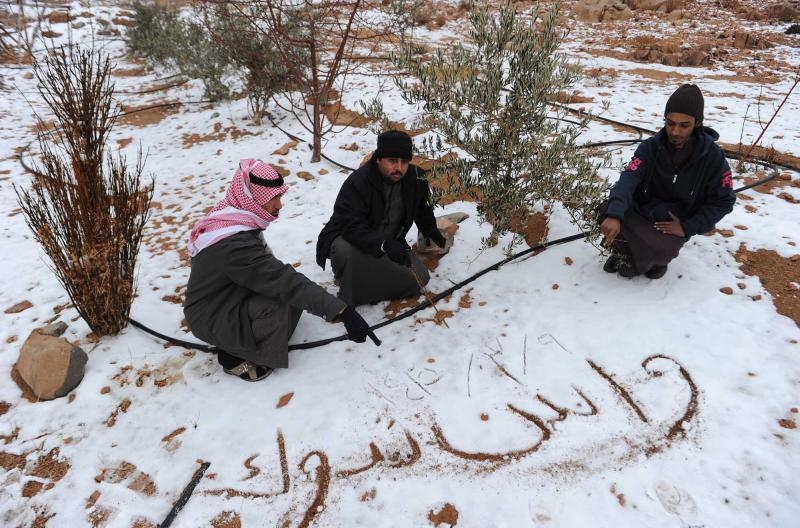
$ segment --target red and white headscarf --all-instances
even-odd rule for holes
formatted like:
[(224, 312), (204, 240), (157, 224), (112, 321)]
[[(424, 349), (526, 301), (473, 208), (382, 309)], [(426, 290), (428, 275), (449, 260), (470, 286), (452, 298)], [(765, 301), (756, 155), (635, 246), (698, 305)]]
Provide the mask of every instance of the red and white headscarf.
[(206, 217), (197, 222), (190, 233), (189, 248), (190, 258), (205, 248), (225, 238), (241, 231), (266, 229), (269, 223), (277, 219), (262, 207), (270, 200), (285, 193), (288, 189), (280, 175), (269, 165), (262, 161), (248, 158), (241, 161), (223, 200), (216, 205)]

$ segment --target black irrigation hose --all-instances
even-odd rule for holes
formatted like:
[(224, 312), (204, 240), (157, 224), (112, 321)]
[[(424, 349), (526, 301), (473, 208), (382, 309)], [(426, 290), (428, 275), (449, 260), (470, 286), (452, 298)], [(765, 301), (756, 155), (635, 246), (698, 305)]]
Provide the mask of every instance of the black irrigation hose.
[(175, 518), (189, 500), (193, 491), (210, 465), (210, 462), (203, 462), (200, 466), (194, 473), (191, 480), (184, 489), (179, 497), (164, 520), (159, 526), (159, 528), (166, 528), (170, 527)]
[[(549, 247), (586, 238), (586, 233), (580, 233), (540, 244), (514, 254), (505, 259), (489, 266), (416, 306), (389, 319), (370, 327), (373, 331), (410, 316), (432, 305), (439, 300), (446, 297), (490, 271), (498, 270), (502, 266), (525, 255), (538, 251), (542, 251)], [(211, 345), (187, 341), (167, 336), (149, 328), (130, 317), (131, 325), (166, 342), (191, 349), (215, 353), (220, 349)], [(755, 160), (752, 162), (773, 170), (770, 175), (751, 184), (735, 189), (736, 193), (768, 182), (779, 174), (774, 165), (780, 165), (790, 169), (800, 171), (798, 167), (762, 160)], [(345, 335), (309, 342), (290, 344), (288, 350), (308, 349), (326, 345), (333, 342), (347, 340), (349, 336)], [(125, 115), (158, 108), (188, 104), (199, 104), (213, 102), (209, 100), (164, 103), (136, 109), (119, 114)], [(599, 142), (582, 145), (581, 148), (586, 148), (619, 144), (631, 144), (641, 142), (640, 138)], [(631, 128), (641, 133), (645, 132), (651, 134), (656, 132), (637, 126), (595, 116), (596, 119), (612, 124)], [(272, 125), (291, 139), (300, 142), (305, 142), (303, 139), (281, 128), (269, 113), (267, 116)], [(23, 155), (33, 142), (19, 152), (18, 159), (25, 170), (35, 174), (39, 174), (24, 163)], [(355, 170), (330, 158), (324, 154), (320, 154), (323, 159), (345, 170)], [(728, 156), (738, 159), (741, 155), (737, 152), (723, 150)], [(563, 105), (555, 104), (554, 105), (575, 113), (584, 113)]]

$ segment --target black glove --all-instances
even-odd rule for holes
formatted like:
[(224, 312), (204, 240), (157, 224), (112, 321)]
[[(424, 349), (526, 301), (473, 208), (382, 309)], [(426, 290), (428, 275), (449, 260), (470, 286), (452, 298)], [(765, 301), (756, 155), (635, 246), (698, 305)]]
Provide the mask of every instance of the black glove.
[(389, 238), (384, 241), (383, 247), (384, 251), (391, 260), (396, 263), (410, 268), (411, 263), (410, 259), (409, 248), (394, 238)]
[(427, 237), (436, 244), (440, 248), (444, 248), (446, 244), (445, 238), (437, 228), (432, 234)]
[(381, 342), (371, 330), (369, 325), (357, 312), (352, 306), (347, 306), (342, 315), (344, 324), (347, 331), (348, 336), (350, 340), (360, 343), (365, 342), (367, 335), (374, 342), (376, 346), (380, 346)]

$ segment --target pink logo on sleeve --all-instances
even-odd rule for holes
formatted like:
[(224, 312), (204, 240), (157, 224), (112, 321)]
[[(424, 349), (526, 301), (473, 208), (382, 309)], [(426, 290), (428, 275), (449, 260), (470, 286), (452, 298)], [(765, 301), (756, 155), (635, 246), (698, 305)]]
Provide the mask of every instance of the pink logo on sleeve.
[(631, 171), (635, 172), (639, 167), (641, 165), (642, 161), (641, 159), (637, 157), (633, 157), (626, 167), (625, 170), (627, 171)]
[(732, 189), (733, 187), (732, 173), (731, 170), (727, 170), (722, 176), (721, 182), (721, 186), (724, 188), (728, 188)]

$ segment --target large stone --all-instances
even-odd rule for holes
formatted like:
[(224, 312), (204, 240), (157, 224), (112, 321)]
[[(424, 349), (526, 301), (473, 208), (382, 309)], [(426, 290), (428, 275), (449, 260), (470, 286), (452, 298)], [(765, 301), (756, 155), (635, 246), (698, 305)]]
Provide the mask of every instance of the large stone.
[(581, 0), (572, 11), (578, 20), (585, 22), (611, 22), (631, 19), (633, 15), (632, 11), (620, 0)]
[(22, 379), (40, 400), (50, 400), (64, 396), (74, 389), (82, 380), (88, 356), (81, 348), (72, 344), (62, 337), (44, 334), (41, 329), (36, 329), (31, 333), (22, 346), (16, 366), (17, 371)]
[(625, 0), (625, 4), (632, 10), (643, 11), (658, 11), (667, 12), (668, 0)]
[(767, 8), (768, 15), (781, 21), (786, 22), (793, 22), (800, 18), (800, 11), (799, 2), (791, 2), (785, 1), (783, 2), (779, 2)]

